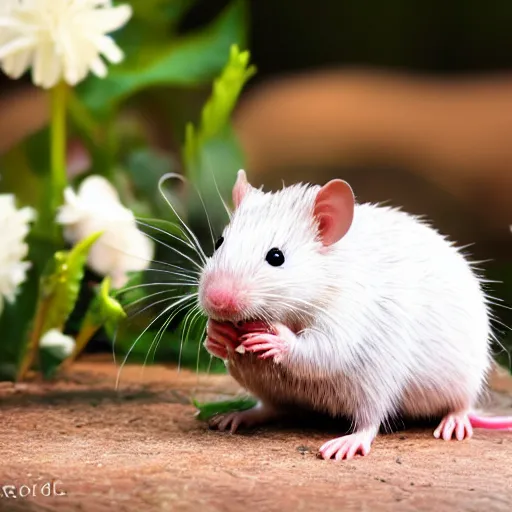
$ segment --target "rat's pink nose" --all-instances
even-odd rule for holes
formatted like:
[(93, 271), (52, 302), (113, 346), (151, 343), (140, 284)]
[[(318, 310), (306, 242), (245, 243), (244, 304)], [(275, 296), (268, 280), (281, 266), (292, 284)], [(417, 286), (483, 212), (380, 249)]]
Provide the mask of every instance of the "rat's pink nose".
[(206, 284), (204, 295), (204, 301), (207, 309), (221, 316), (229, 316), (239, 313), (243, 307), (241, 294), (239, 289), (233, 280), (221, 277), (212, 279)]

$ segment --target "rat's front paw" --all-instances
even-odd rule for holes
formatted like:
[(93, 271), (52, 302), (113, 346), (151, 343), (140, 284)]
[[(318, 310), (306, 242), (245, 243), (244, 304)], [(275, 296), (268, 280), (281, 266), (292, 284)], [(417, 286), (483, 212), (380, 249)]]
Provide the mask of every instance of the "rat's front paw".
[(265, 359), (272, 358), (277, 363), (281, 362), (285, 356), (289, 353), (291, 347), (295, 340), (295, 334), (285, 326), (281, 324), (276, 324), (271, 327), (273, 332), (269, 333), (256, 332), (243, 335), (240, 339), (241, 345), (245, 351), (258, 353), (260, 359)]
[(205, 348), (212, 355), (226, 360), (231, 352), (232, 353), (236, 348), (238, 344), (238, 334), (233, 325), (227, 322), (218, 322), (209, 318), (207, 326), (207, 338), (204, 344)]
[(225, 345), (216, 341), (208, 336), (204, 342), (204, 346), (210, 355), (224, 360), (228, 358), (228, 351)]

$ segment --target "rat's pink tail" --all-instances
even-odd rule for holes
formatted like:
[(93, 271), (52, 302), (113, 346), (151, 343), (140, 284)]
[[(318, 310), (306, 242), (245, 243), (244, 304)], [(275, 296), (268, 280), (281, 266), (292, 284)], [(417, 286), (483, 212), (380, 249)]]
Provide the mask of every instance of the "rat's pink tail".
[(493, 417), (479, 416), (475, 414), (469, 414), (468, 417), (472, 426), (472, 427), (476, 428), (496, 430), (507, 430), (512, 431), (512, 416), (506, 417)]

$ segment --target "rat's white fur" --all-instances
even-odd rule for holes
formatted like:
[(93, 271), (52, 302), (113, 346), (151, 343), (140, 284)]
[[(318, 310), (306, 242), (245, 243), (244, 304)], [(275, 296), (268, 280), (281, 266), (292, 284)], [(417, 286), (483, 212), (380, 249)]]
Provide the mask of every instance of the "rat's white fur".
[[(482, 390), (491, 359), (489, 350), (491, 331), (486, 297), (476, 274), (460, 251), (436, 231), (418, 218), (396, 209), (368, 204), (356, 205), (353, 222), (347, 234), (333, 246), (324, 249), (318, 237), (318, 227), (313, 215), (314, 202), (319, 187), (298, 184), (270, 194), (250, 187), (224, 233), (224, 243), (208, 262), (202, 275), (201, 283), (222, 273), (231, 276), (243, 290), (247, 309), (237, 318), (224, 318), (219, 320), (262, 318), (290, 326), (299, 324), (301, 331), (291, 340), (291, 350), (280, 363), (239, 354), (228, 364), (232, 375), (268, 405), (297, 404), (332, 414), (351, 417), (357, 430), (374, 429), (399, 414), (411, 417), (428, 417), (473, 409)], [(286, 262), (280, 267), (271, 267), (264, 258), (271, 247), (282, 249)]]

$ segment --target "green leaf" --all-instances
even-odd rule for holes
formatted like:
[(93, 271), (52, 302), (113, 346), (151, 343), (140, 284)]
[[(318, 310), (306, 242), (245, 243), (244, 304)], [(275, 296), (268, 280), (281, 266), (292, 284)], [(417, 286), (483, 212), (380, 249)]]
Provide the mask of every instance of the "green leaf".
[(44, 379), (51, 379), (55, 374), (57, 369), (62, 362), (62, 358), (55, 354), (51, 349), (44, 347), (40, 349), (39, 356), (39, 364), (42, 375)]
[(89, 325), (98, 329), (107, 323), (111, 328), (115, 328), (119, 321), (127, 317), (121, 305), (114, 297), (110, 296), (111, 279), (107, 276), (102, 282), (100, 286), (99, 291), (91, 303), (84, 319), (83, 325)]
[(88, 254), (92, 246), (103, 233), (97, 232), (82, 240), (69, 251), (58, 251), (54, 256), (41, 279), (40, 296), (40, 301), (48, 303), (42, 330), (42, 334), (53, 328), (61, 329), (74, 308), (80, 289), (80, 284), (84, 274), (84, 269)]
[(170, 38), (174, 37), (175, 31), (182, 17), (190, 7), (194, 4), (197, 0), (117, 0), (117, 4), (129, 3), (132, 7), (132, 17), (127, 25), (113, 35), (117, 43), (123, 50), (127, 60), (136, 59), (141, 48), (149, 45), (153, 47), (158, 45), (163, 46), (168, 44)]
[(236, 398), (228, 400), (215, 402), (201, 403), (195, 400), (192, 401), (197, 410), (197, 418), (202, 421), (206, 421), (218, 414), (228, 413), (228, 412), (248, 410), (256, 406), (257, 400), (249, 396), (247, 397)]
[(233, 43), (243, 44), (245, 37), (246, 2), (242, 0), (235, 0), (212, 24), (205, 29), (191, 35), (187, 35), (177, 40), (172, 40), (165, 45), (160, 41), (153, 44), (149, 41), (138, 45), (137, 52), (130, 55), (119, 65), (111, 67), (105, 80), (92, 77), (78, 87), (77, 91), (85, 105), (97, 115), (107, 115), (113, 111), (117, 104), (143, 89), (154, 86), (175, 85), (196, 85), (204, 82), (221, 69), (224, 63), (224, 56)]
[(72, 251), (59, 251), (55, 253), (48, 263), (40, 279), (39, 290), (36, 312), (29, 343), (19, 366), (17, 378), (21, 381), (32, 366), (39, 351), (39, 343), (42, 336), (51, 329), (58, 329), (62, 331), (64, 325), (75, 305), (80, 291), (80, 284), (84, 274), (84, 269), (88, 254), (92, 246), (103, 233), (99, 232), (84, 239), (73, 247)]
[(144, 296), (145, 291), (140, 285), (145, 283), (145, 277), (146, 273), (143, 271), (133, 271), (127, 273), (128, 277), (128, 281), (124, 287), (117, 289), (112, 291), (112, 295), (116, 300), (120, 300), (120, 297), (123, 297), (123, 302), (127, 302), (133, 300), (135, 300)]
[(248, 51), (241, 52), (236, 44), (230, 47), (229, 59), (220, 76), (214, 81), (212, 93), (202, 110), (201, 121), (198, 130), (191, 124), (187, 125), (183, 153), (184, 160), (187, 166), (188, 176), (193, 180), (195, 175), (194, 169), (198, 164), (202, 147), (205, 143), (217, 136), (221, 135), (229, 128), (231, 115), (245, 84), (256, 72), (256, 67), (249, 65), (250, 55)]
[(229, 205), (231, 201), (231, 191), (235, 181), (237, 171), (245, 167), (245, 161), (244, 154), (234, 133), (230, 130), (226, 130), (223, 134), (208, 141), (202, 146), (195, 185), (201, 194), (203, 201), (201, 202), (197, 194), (193, 192), (189, 195), (187, 219), (191, 228), (198, 236), (204, 247), (208, 248), (211, 244), (207, 215), (215, 237), (218, 237), (229, 220), (223, 202)]
[(53, 255), (57, 248), (52, 242), (37, 236), (32, 232), (27, 239), (29, 250), (28, 260), (32, 265), (28, 273), (26, 282), (22, 285), (14, 304), (5, 304), (4, 309), (0, 317), (0, 330), (2, 334), (0, 340), (0, 380), (14, 380), (21, 359), (26, 349), (27, 341), (34, 317), (37, 302), (39, 279), (48, 260)]
[(138, 22), (143, 23), (154, 30), (159, 27), (163, 27), (167, 30), (177, 24), (183, 15), (197, 0), (119, 0), (115, 3), (120, 4), (127, 3), (132, 6), (133, 12), (132, 22)]
[(241, 52), (237, 46), (233, 45), (230, 50), (229, 59), (221, 74), (214, 82), (211, 94), (202, 111), (201, 121), (197, 129), (191, 123), (186, 127), (185, 143), (183, 149), (183, 159), (185, 163), (187, 175), (202, 196), (202, 201), (197, 193), (189, 195), (189, 209), (187, 219), (204, 244), (209, 236), (204, 227), (210, 223), (217, 237), (228, 219), (223, 203), (231, 195), (230, 190), (233, 185), (237, 171), (244, 167), (244, 155), (231, 126), (231, 116), (244, 86), (257, 70), (249, 63), (250, 55), (248, 51)]
[(126, 318), (126, 314), (122, 306), (115, 298), (110, 295), (111, 277), (106, 277), (102, 282), (94, 298), (91, 302), (88, 308), (75, 341), (75, 346), (73, 352), (61, 363), (63, 367), (69, 366), (84, 349), (92, 337), (104, 326), (109, 330), (114, 331), (121, 320)]

